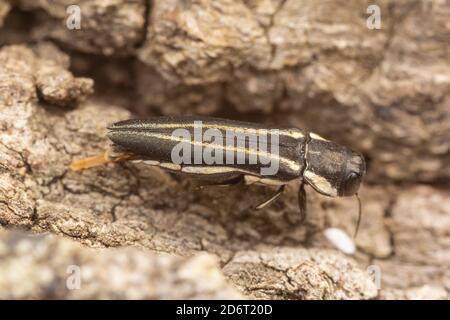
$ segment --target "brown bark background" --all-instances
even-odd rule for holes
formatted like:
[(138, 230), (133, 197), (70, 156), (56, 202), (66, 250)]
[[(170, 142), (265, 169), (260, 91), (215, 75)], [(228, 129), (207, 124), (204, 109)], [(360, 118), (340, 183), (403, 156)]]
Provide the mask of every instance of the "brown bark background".
[[(0, 298), (242, 298), (321, 299), (397, 299), (448, 298), (450, 280), (450, 54), (449, 1), (409, 1), (187, 0), (4, 1), (0, 1), (0, 271)], [(99, 153), (109, 143), (104, 136), (106, 124), (131, 117), (165, 114), (202, 114), (304, 128), (365, 153), (369, 172), (361, 193), (364, 213), (355, 255), (347, 256), (336, 250), (322, 231), (333, 226), (352, 235), (356, 219), (355, 199), (330, 199), (318, 195), (308, 187), (308, 218), (304, 225), (299, 226), (295, 183), (289, 186), (283, 198), (261, 212), (250, 209), (272, 191), (260, 187), (210, 188), (197, 190), (190, 180), (138, 164), (111, 165), (81, 172), (67, 170), (71, 160)], [(66, 6), (76, 3), (81, 9), (81, 30), (68, 30)], [(80, 290), (67, 289), (67, 266), (78, 265), (83, 273)], [(373, 3), (381, 8), (381, 29), (368, 30), (366, 8)], [(381, 270), (381, 287), (378, 291), (368, 267)]]

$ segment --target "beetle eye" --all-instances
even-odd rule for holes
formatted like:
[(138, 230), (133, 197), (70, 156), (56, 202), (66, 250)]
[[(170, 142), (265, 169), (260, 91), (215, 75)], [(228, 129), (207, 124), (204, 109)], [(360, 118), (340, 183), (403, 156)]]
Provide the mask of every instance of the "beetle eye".
[(346, 196), (350, 196), (356, 194), (359, 188), (361, 182), (361, 178), (360, 177), (357, 173), (353, 172), (351, 172), (346, 178), (344, 182), (343, 195)]

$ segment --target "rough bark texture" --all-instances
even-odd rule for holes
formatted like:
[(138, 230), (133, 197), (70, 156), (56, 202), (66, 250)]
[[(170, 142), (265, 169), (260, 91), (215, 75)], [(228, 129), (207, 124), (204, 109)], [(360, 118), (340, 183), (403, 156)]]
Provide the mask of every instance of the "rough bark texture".
[[(68, 30), (65, 25), (67, 1), (13, 1), (13, 9), (5, 19), (10, 5), (0, 0), (0, 60), (0, 224), (8, 228), (22, 228), (35, 233), (47, 232), (74, 239), (89, 247), (106, 247), (98, 257), (89, 258), (96, 249), (79, 246), (57, 236), (30, 241), (25, 247), (43, 245), (43, 254), (54, 247), (68, 254), (45, 265), (38, 257), (30, 262), (36, 269), (45, 268), (51, 276), (31, 282), (34, 286), (15, 293), (13, 280), (0, 278), (0, 297), (113, 297), (114, 285), (98, 278), (91, 287), (74, 292), (65, 290), (65, 269), (79, 252), (82, 265), (98, 270), (117, 253), (124, 259), (140, 259), (141, 253), (131, 248), (117, 250), (109, 247), (135, 246), (154, 253), (169, 253), (169, 259), (153, 255), (144, 259), (139, 275), (148, 280), (139, 288), (132, 287), (120, 297), (158, 298), (185, 297), (237, 297), (236, 289), (249, 298), (336, 299), (447, 298), (450, 287), (450, 208), (448, 182), (450, 175), (450, 66), (448, 62), (450, 5), (445, 1), (381, 1), (382, 30), (369, 30), (366, 26), (366, 1), (229, 0), (209, 1), (79, 1), (82, 15), (81, 30)], [(354, 258), (338, 253), (321, 231), (331, 226), (353, 234), (357, 203), (352, 199), (328, 199), (308, 190), (308, 220), (299, 227), (295, 183), (289, 187), (283, 198), (270, 207), (257, 212), (250, 209), (272, 191), (257, 187), (213, 188), (197, 191), (192, 182), (140, 164), (111, 165), (78, 173), (67, 170), (71, 160), (99, 153), (107, 144), (105, 125), (132, 115), (170, 114), (206, 114), (303, 127), (364, 152), (369, 161), (368, 180), (361, 193), (365, 212)], [(15, 265), (29, 253), (16, 250), (9, 239), (27, 237), (2, 230), (0, 264)], [(178, 297), (164, 293), (187, 264), (193, 273)], [(224, 283), (210, 258), (182, 258), (174, 256), (192, 256), (201, 250), (217, 256), (230, 285)], [(158, 271), (147, 264), (168, 263), (167, 280), (155, 284)], [(364, 271), (369, 264), (381, 270), (381, 291), (377, 291), (369, 272)], [(209, 280), (199, 275), (203, 270), (217, 280), (203, 292), (199, 289)], [(52, 282), (60, 289), (52, 293), (45, 289)], [(163, 292), (145, 291), (156, 285)]]
[(267, 249), (261, 248), (257, 251), (247, 251), (239, 252), (223, 269), (224, 273), (247, 295), (265, 299), (275, 297), (289, 299), (368, 299), (376, 296), (377, 290), (372, 281), (365, 272), (357, 268), (355, 264), (346, 259), (342, 255), (330, 250), (274, 248)]
[[(16, 232), (7, 232), (0, 228), (0, 265), (2, 272), (0, 276), (0, 298), (5, 299), (43, 298), (90, 299), (96, 298), (109, 299), (241, 299), (242, 295), (228, 283), (219, 268), (218, 262), (212, 255), (202, 254), (188, 258), (151, 254), (135, 248), (128, 248), (101, 250), (89, 249), (67, 239), (59, 239), (54, 236), (32, 235)], [(79, 280), (75, 277), (80, 276)]]
[[(24, 10), (43, 10), (46, 14), (39, 17), (39, 25), (31, 32), (36, 39), (51, 39), (74, 49), (78, 49), (84, 52), (106, 55), (130, 53), (144, 38), (145, 33), (146, 9), (146, 2), (139, 0), (85, 0), (77, 1), (65, 0), (49, 1), (45, 0), (39, 1), (18, 0), (13, 2), (18, 4)], [(67, 12), (67, 7), (75, 4), (79, 6), (81, 15), (81, 29), (72, 30), (66, 27), (67, 18), (73, 11)]]

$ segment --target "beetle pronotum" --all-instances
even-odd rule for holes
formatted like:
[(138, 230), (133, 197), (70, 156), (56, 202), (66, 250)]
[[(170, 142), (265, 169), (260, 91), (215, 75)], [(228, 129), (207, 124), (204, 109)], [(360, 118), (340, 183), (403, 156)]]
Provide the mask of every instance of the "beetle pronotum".
[[(157, 166), (170, 171), (190, 174), (202, 179), (214, 182), (209, 184), (229, 185), (241, 182), (278, 186), (278, 190), (268, 199), (255, 208), (260, 209), (271, 203), (281, 195), (286, 184), (297, 179), (301, 180), (298, 196), (301, 218), (304, 219), (306, 212), (306, 196), (304, 186), (305, 182), (316, 191), (329, 197), (356, 196), (358, 200), (359, 212), (356, 230), (358, 230), (361, 214), (361, 203), (357, 193), (362, 179), (365, 173), (365, 163), (362, 155), (347, 148), (325, 139), (316, 134), (293, 128), (271, 128), (259, 124), (206, 117), (181, 117), (158, 117), (145, 120), (127, 120), (115, 123), (109, 127), (107, 135), (112, 142), (112, 148), (100, 156), (74, 161), (70, 167), (74, 170), (80, 170), (110, 162), (135, 161)], [(213, 162), (197, 157), (194, 152), (183, 159), (188, 161), (174, 161), (174, 150), (181, 144), (191, 150), (199, 150), (202, 155), (206, 150), (220, 160)], [(272, 161), (277, 163), (277, 171), (264, 174), (264, 163), (250, 160), (255, 159), (266, 159), (265, 164)], [(242, 157), (239, 161), (229, 162), (227, 157), (230, 153), (234, 155), (241, 153)], [(209, 133), (206, 139), (195, 137), (199, 128), (202, 134)], [(181, 129), (189, 136), (173, 134)], [(226, 139), (230, 133), (234, 136), (231, 140)], [(274, 149), (278, 152), (267, 151)]]

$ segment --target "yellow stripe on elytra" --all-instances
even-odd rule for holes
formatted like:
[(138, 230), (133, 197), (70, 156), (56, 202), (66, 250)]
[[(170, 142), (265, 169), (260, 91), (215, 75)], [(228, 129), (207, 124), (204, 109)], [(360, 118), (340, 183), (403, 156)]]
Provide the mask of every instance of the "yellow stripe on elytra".
[(244, 148), (240, 148), (233, 146), (227, 146), (212, 144), (204, 144), (203, 142), (192, 140), (183, 139), (183, 138), (170, 135), (167, 135), (159, 133), (146, 132), (142, 132), (142, 134), (153, 137), (158, 139), (174, 141), (188, 143), (195, 145), (204, 146), (212, 148), (216, 148), (221, 149), (226, 151), (230, 149), (237, 152), (242, 152), (248, 155), (262, 155), (269, 158), (275, 158), (282, 162), (286, 163), (293, 171), (300, 171), (301, 169), (300, 165), (294, 161), (283, 157), (262, 151)]
[(184, 173), (188, 173), (204, 175), (221, 174), (231, 173), (236, 172), (243, 173), (247, 184), (255, 183), (260, 184), (277, 186), (286, 184), (290, 181), (284, 181), (273, 179), (266, 178), (262, 178), (249, 171), (244, 169), (231, 167), (221, 166), (187, 166), (183, 167), (179, 165), (171, 163), (161, 163), (157, 161), (149, 160), (133, 160), (132, 163), (142, 163), (146, 164), (176, 171), (180, 171)]
[[(260, 134), (260, 135), (273, 133), (270, 130), (278, 130), (280, 135), (287, 136), (296, 139), (303, 138), (304, 134), (299, 130), (294, 128), (288, 129), (275, 129), (253, 128), (248, 128), (236, 126), (220, 124), (208, 123), (201, 122), (201, 128), (212, 129), (226, 130), (236, 132), (251, 133)], [(144, 128), (165, 129), (188, 128), (194, 128), (198, 125), (192, 122), (193, 123), (146, 123), (145, 125), (139, 124), (132, 126), (132, 128)]]
[(257, 183), (266, 185), (270, 185), (277, 186), (286, 184), (290, 181), (284, 181), (273, 179), (265, 178), (261, 178), (246, 170), (241, 169), (237, 168), (225, 167), (217, 167), (211, 166), (213, 167), (197, 166), (187, 166), (183, 167), (181, 171), (185, 173), (202, 174), (207, 175), (212, 174), (216, 174), (238, 172), (245, 174), (244, 178), (247, 184), (250, 180), (253, 183)]

